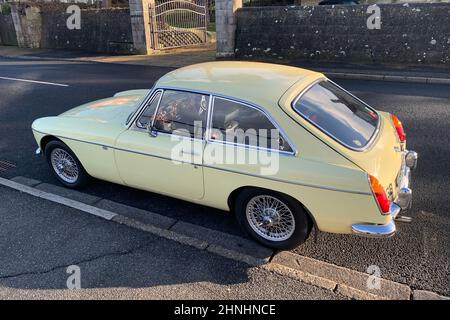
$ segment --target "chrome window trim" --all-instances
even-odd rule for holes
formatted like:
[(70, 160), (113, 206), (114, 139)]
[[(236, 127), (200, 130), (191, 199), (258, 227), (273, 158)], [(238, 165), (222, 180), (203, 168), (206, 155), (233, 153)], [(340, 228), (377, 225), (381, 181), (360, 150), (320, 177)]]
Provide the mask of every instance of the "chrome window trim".
[[(368, 150), (370, 148), (377, 137), (380, 130), (382, 120), (380, 115), (377, 110), (376, 110), (366, 103), (354, 95), (331, 80), (326, 78), (322, 78), (313, 82), (300, 92), (300, 94), (291, 102), (291, 106), (293, 110), (305, 120), (312, 125), (317, 128), (335, 141), (347, 148), (354, 151), (361, 152)], [(378, 118), (377, 126), (374, 131), (372, 135), (365, 145), (359, 148), (350, 146), (339, 139), (320, 126), (311, 121), (295, 108), (296, 103), (315, 85), (323, 81), (327, 81), (333, 84), (354, 98), (360, 102), (372, 111), (377, 114)]]
[(147, 101), (146, 102), (143, 107), (140, 107), (138, 114), (133, 121), (132, 125), (132, 129), (138, 129), (145, 130), (147, 129), (143, 127), (138, 124), (140, 118), (145, 111), (145, 110), (153, 100), (158, 92), (162, 92), (159, 98), (157, 106), (153, 115), (153, 120), (154, 118), (157, 110), (161, 101), (162, 96), (164, 91), (159, 89), (155, 89), (151, 94), (149, 98), (145, 100)]
[[(213, 102), (211, 106), (211, 113), (209, 118), (207, 142), (217, 144), (230, 145), (242, 148), (252, 149), (278, 153), (283, 154), (295, 156), (298, 154), (297, 150), (291, 140), (285, 132), (271, 116), (268, 112), (260, 107), (248, 102), (233, 98), (225, 96), (213, 94)], [(269, 148), (267, 148), (226, 141), (212, 140), (210, 135), (212, 130), (212, 119), (215, 105), (214, 103), (216, 98), (217, 98), (240, 104), (258, 111), (262, 113), (269, 121), (279, 131), (290, 147), (293, 151), (286, 151)]]
[[(151, 95), (150, 99), (145, 100), (149, 102), (154, 98), (154, 96), (157, 92), (161, 92), (161, 96), (159, 98), (158, 104), (153, 115), (152, 126), (154, 126), (155, 119), (155, 115), (156, 115), (159, 109), (162, 98), (163, 98), (164, 92), (169, 90), (174, 91), (179, 91), (207, 95), (209, 96), (207, 115), (208, 118), (212, 99), (212, 94), (208, 93), (199, 92), (191, 90), (173, 88), (163, 87), (159, 87), (154, 90)], [(145, 105), (140, 107), (139, 114), (133, 118), (133, 125), (128, 129), (138, 131), (147, 131), (146, 128), (141, 127), (137, 123), (142, 114), (145, 110), (148, 105), (146, 102)], [(205, 141), (205, 134), (203, 133), (202, 139), (194, 138), (176, 134), (159, 131), (157, 131), (159, 135), (174, 136), (195, 141)], [(205, 127), (205, 132), (207, 130)]]
[(212, 94), (210, 93), (202, 93), (191, 90), (184, 90), (168, 88), (160, 88), (163, 92), (158, 103), (158, 105), (155, 111), (154, 116), (152, 122), (152, 127), (154, 126), (156, 115), (160, 107), (160, 104), (165, 91), (178, 91), (191, 93), (204, 95), (208, 95), (209, 97), (208, 108), (206, 116), (207, 123), (205, 124), (206, 126), (204, 132), (202, 132), (202, 139), (200, 139), (193, 137), (189, 137), (171, 133), (155, 130), (160, 134), (164, 134), (164, 135), (180, 137), (193, 140), (194, 141), (205, 141), (205, 135), (207, 128), (208, 118), (209, 114), (209, 110), (211, 105), (210, 101), (212, 100)]
[[(205, 130), (205, 137), (208, 137), (211, 132), (212, 110), (213, 108), (213, 100), (215, 97), (227, 99), (228, 100), (246, 105), (262, 112), (280, 132), (283, 136), (293, 151), (289, 152), (280, 150), (270, 149), (266, 149), (267, 151), (288, 154), (286, 155), (298, 156), (298, 150), (293, 142), (282, 128), (278, 124), (272, 116), (264, 109), (258, 106), (251, 102), (221, 94), (216, 93), (208, 91), (175, 87), (169, 86), (161, 86), (159, 87), (155, 87), (153, 91), (148, 95), (152, 95), (155, 92), (159, 90), (165, 91), (166, 90), (173, 90), (194, 93), (206, 95), (210, 95), (210, 99), (208, 107), (207, 122), (207, 126)], [(244, 145), (240, 146), (236, 144), (232, 144), (239, 147), (250, 148), (248, 147), (256, 148), (261, 150), (265, 150), (264, 148)], [(145, 102), (144, 102), (143, 106), (140, 106), (139, 115), (146, 104)], [(205, 139), (207, 143), (211, 143), (214, 141), (207, 138)], [(144, 129), (138, 128), (133, 128), (136, 130), (142, 130)], [(158, 105), (155, 114), (159, 108), (159, 103)], [(136, 117), (134, 117), (133, 121), (136, 121)], [(147, 97), (145, 101), (149, 100)], [(162, 132), (158, 132), (159, 134)]]
[(138, 114), (139, 116), (142, 110), (147, 104), (147, 102), (153, 95), (158, 89), (153, 86), (150, 90), (149, 92), (144, 98), (141, 103), (134, 111), (131, 117), (127, 118), (128, 122), (127, 120), (124, 125), (128, 129), (134, 124), (134, 120), (135, 122)]

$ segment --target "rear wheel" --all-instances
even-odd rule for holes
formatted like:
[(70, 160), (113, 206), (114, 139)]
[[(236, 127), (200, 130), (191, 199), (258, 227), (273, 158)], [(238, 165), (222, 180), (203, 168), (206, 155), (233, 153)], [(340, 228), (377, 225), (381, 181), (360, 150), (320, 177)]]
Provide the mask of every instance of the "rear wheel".
[(80, 188), (86, 185), (89, 180), (89, 176), (75, 155), (63, 142), (56, 140), (48, 142), (45, 148), (45, 154), (47, 162), (56, 177), (64, 186), (72, 188)]
[(271, 248), (278, 249), (291, 249), (296, 247), (306, 240), (311, 230), (311, 224), (306, 213), (300, 204), (292, 198), (269, 190), (252, 189), (248, 189), (243, 191), (237, 196), (235, 204), (235, 210), (238, 221), (242, 228), (255, 239), (264, 245)]

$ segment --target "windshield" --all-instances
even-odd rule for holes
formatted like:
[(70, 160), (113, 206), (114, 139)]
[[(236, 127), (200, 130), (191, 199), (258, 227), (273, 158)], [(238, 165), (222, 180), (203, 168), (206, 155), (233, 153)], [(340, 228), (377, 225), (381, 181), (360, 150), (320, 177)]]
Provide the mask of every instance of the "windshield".
[(339, 142), (352, 149), (360, 149), (367, 145), (377, 129), (379, 118), (375, 110), (374, 110), (335, 84), (330, 81), (323, 81), (314, 85), (309, 89), (298, 99), (294, 102), (293, 106), (294, 110), (311, 123)]

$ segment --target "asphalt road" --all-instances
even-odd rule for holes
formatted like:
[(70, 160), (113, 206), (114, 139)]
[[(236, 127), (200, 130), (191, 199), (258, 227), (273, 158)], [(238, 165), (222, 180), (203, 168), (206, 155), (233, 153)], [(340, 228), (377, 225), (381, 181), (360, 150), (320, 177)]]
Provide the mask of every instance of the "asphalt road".
[[(410, 285), (413, 289), (426, 289), (450, 296), (450, 237), (449, 232), (450, 220), (449, 181), (450, 175), (450, 87), (443, 85), (409, 84), (388, 82), (335, 80), (341, 85), (359, 96), (378, 109), (393, 112), (403, 121), (408, 137), (408, 147), (419, 152), (420, 158), (418, 167), (413, 176), (414, 204), (408, 215), (414, 218), (413, 224), (399, 224), (399, 231), (395, 237), (382, 240), (368, 239), (351, 236), (320, 234), (316, 243), (312, 237), (294, 252), (365, 272), (370, 265), (378, 265), (382, 272), (382, 277)], [(65, 87), (0, 79), (0, 154), (0, 159), (15, 163), (17, 167), (0, 173), (0, 175), (9, 178), (20, 175), (51, 183), (57, 184), (44, 162), (34, 158), (35, 143), (30, 128), (32, 121), (41, 116), (55, 115), (82, 103), (109, 96), (118, 91), (151, 87), (154, 81), (170, 69), (166, 68), (107, 64), (13, 60), (0, 59), (0, 76), (69, 84)], [(223, 212), (158, 195), (95, 180), (84, 192), (218, 230), (241, 235), (233, 217)]]
[[(187, 299), (347, 299), (340, 294), (290, 279), (262, 269), (253, 267), (168, 240), (112, 222), (107, 221), (52, 202), (24, 194), (4, 187), (0, 187), (0, 215), (2, 220), (0, 230), (0, 299)], [(78, 284), (69, 278), (75, 274), (68, 267), (79, 268), (79, 290), (68, 290), (68, 285)]]

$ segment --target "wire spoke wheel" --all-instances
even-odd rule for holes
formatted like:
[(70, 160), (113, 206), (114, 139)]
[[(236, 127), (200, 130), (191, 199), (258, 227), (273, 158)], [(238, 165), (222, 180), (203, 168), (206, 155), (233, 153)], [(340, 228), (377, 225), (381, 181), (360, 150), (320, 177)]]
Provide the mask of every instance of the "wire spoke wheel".
[(64, 181), (68, 183), (75, 183), (78, 179), (79, 173), (79, 169), (77, 163), (73, 157), (65, 150), (60, 148), (56, 148), (51, 151), (50, 157), (52, 166), (55, 172), (58, 176), (60, 178)]
[(259, 195), (250, 199), (246, 207), (246, 217), (251, 228), (260, 236), (269, 241), (284, 241), (290, 238), (294, 234), (295, 228), (295, 219), (293, 214), (289, 207), (283, 202), (277, 198), (269, 195)]

